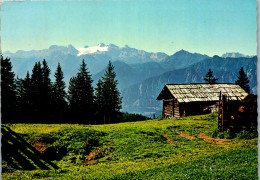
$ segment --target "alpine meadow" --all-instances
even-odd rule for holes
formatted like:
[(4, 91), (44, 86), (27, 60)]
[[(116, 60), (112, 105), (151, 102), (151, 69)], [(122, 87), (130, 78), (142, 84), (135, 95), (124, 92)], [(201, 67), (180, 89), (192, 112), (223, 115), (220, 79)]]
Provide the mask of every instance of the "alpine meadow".
[(8, 1), (0, 2), (1, 14), (1, 131), (2, 179), (137, 179), (244, 179), (249, 180), (258, 179), (257, 65), (256, 2), (247, 0), (216, 0), (212, 1), (198, 0), (143, 0), (41, 1)]

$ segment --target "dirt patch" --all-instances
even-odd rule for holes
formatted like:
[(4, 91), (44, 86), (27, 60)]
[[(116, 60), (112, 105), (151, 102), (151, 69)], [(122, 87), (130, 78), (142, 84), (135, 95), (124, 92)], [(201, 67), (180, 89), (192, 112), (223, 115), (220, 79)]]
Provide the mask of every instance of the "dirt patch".
[(166, 140), (166, 142), (170, 144), (177, 143), (178, 141), (171, 139), (168, 134), (164, 134), (162, 135)]
[(195, 139), (197, 138), (193, 136), (191, 136), (183, 131), (180, 131), (175, 133), (182, 137), (190, 140)]
[(89, 155), (85, 156), (84, 166), (85, 165), (92, 165), (97, 163), (97, 160), (96, 159), (100, 156), (101, 152), (101, 150), (99, 149), (95, 150), (94, 150), (89, 153)]
[(45, 144), (41, 142), (37, 142), (32, 146), (41, 153), (45, 152), (45, 151), (47, 148), (48, 147), (47, 144)]
[(199, 133), (197, 137), (203, 140), (208, 143), (219, 145), (224, 144), (231, 142), (231, 140), (226, 139), (222, 139), (214, 138), (210, 137), (204, 133)]
[(98, 159), (105, 156), (105, 155), (109, 154), (110, 150), (114, 147), (112, 147), (113, 145), (112, 143), (108, 143), (106, 146), (98, 148), (99, 149), (92, 150), (89, 154), (85, 156), (85, 159), (83, 165), (92, 165), (98, 163)]
[(93, 160), (97, 158), (101, 152), (101, 150), (99, 149), (95, 150), (94, 150), (89, 153), (90, 154), (86, 156), (86, 160), (91, 161), (89, 160)]

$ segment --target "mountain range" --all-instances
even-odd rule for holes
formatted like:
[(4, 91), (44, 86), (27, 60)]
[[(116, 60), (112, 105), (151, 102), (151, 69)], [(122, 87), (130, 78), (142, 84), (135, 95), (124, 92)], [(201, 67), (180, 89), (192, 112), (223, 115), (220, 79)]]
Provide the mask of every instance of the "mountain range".
[(246, 55), (242, 54), (238, 52), (228, 52), (224, 54), (220, 57), (226, 58), (229, 57), (237, 58), (241, 57), (245, 57), (249, 58), (254, 56)]
[(159, 116), (161, 109), (161, 103), (155, 100), (162, 87), (167, 83), (201, 83), (205, 75), (210, 67), (213, 71), (214, 75), (219, 79), (217, 82), (234, 83), (237, 78), (239, 69), (243, 66), (249, 78), (252, 92), (256, 94), (256, 58), (238, 53), (224, 53), (221, 57), (217, 56), (211, 57), (205, 54), (193, 53), (183, 50), (177, 52), (170, 56), (161, 52), (154, 53), (129, 47), (130, 46), (119, 47), (113, 44), (106, 45), (102, 42), (96, 46), (85, 46), (82, 48), (76, 48), (72, 45), (64, 46), (51, 45), (48, 49), (26, 51), (20, 50), (15, 53), (7, 52), (3, 53), (4, 57), (9, 56), (13, 65), (14, 72), (21, 78), (25, 76), (27, 71), (31, 72), (34, 63), (46, 59), (51, 70), (52, 79), (59, 61), (61, 65), (64, 75), (64, 79), (67, 85), (70, 78), (76, 74), (83, 59), (84, 59), (91, 74), (94, 81), (93, 87), (99, 78), (103, 75), (109, 60), (111, 60), (116, 72), (118, 81), (118, 86), (123, 98), (123, 111), (135, 112), (147, 115), (155, 114)]
[(10, 57), (13, 64), (14, 70), (19, 77), (25, 77), (27, 71), (31, 71), (32, 68), (35, 62), (44, 60), (45, 58), (48, 63), (52, 73), (54, 72), (59, 61), (64, 71), (65, 81), (68, 82), (71, 76), (73, 76), (78, 72), (79, 66), (84, 59), (91, 74), (96, 74), (103, 70), (107, 65), (109, 60), (113, 62), (116, 61), (120, 61), (124, 62), (128, 64), (132, 64), (154, 62), (159, 62), (169, 55), (159, 52), (155, 53), (148, 52), (129, 47), (130, 46), (119, 47), (115, 45), (111, 44), (107, 45), (101, 43), (96, 46), (91, 46), (93, 47), (86, 46), (83, 48), (76, 48), (72, 45), (64, 46), (51, 45), (48, 49), (27, 51), (19, 50), (14, 53), (7, 51), (2, 55)]
[(169, 71), (157, 76), (149, 78), (137, 84), (131, 86), (124, 91), (123, 92), (124, 102), (123, 106), (126, 111), (140, 113), (144, 113), (149, 114), (154, 113), (158, 116), (161, 112), (162, 105), (160, 101), (155, 100), (165, 84), (177, 84), (198, 83), (202, 83), (206, 73), (207, 73), (210, 67), (215, 77), (218, 78), (218, 83), (234, 83), (237, 79), (240, 68), (243, 67), (250, 81), (251, 93), (257, 94), (257, 57), (255, 56), (251, 58), (222, 58), (218, 56), (213, 57), (194, 64), (185, 68)]

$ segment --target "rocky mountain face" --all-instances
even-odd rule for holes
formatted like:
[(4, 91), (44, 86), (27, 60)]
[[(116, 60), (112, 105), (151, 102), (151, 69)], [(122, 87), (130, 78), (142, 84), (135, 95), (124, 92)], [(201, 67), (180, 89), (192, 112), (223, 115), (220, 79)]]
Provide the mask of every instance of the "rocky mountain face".
[(167, 72), (164, 73), (158, 76), (149, 78), (140, 83), (134, 85), (128, 88), (123, 91), (123, 108), (125, 111), (152, 114), (160, 115), (162, 106), (161, 102), (156, 100), (157, 97), (164, 85), (168, 83), (170, 84), (185, 83), (204, 83), (203, 78), (210, 68), (212, 69), (214, 76), (218, 78), (217, 82), (222, 83), (233, 83), (237, 80), (239, 69), (243, 67), (250, 81), (251, 92), (256, 94), (257, 90), (257, 60), (256, 56), (252, 58), (222, 58), (218, 56), (214, 56), (213, 58), (207, 59), (198, 63), (192, 65), (188, 67)]

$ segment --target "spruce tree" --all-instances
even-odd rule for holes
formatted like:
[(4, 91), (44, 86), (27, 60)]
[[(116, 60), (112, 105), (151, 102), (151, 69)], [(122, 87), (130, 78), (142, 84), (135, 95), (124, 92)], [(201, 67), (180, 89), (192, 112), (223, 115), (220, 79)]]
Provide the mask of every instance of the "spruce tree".
[(53, 114), (53, 109), (52, 94), (52, 85), (50, 77), (50, 68), (49, 68), (47, 63), (45, 59), (44, 59), (42, 63), (42, 87), (40, 90), (41, 95), (42, 99), (41, 98), (42, 102), (40, 108), (41, 113), (40, 113), (45, 122), (50, 120), (51, 116), (52, 112)]
[(238, 85), (248, 93), (250, 93), (249, 79), (248, 78), (245, 72), (244, 71), (243, 67), (241, 67), (240, 71), (239, 69), (239, 74), (238, 78), (235, 82), (235, 84), (236, 84)]
[(16, 103), (17, 97), (15, 79), (15, 75), (13, 71), (12, 70), (12, 65), (10, 59), (11, 58), (5, 58), (5, 60), (1, 54), (1, 108), (2, 122), (5, 123), (10, 123), (14, 122), (15, 118), (16, 110)]
[(102, 104), (101, 106), (104, 111), (104, 123), (106, 122), (110, 123), (112, 117), (115, 118), (115, 117), (120, 110), (121, 108), (121, 104), (122, 100), (120, 96), (120, 93), (117, 87), (118, 83), (118, 82), (116, 79), (116, 74), (114, 71), (114, 67), (111, 62), (110, 60), (109, 63), (103, 77), (102, 78), (102, 100)]
[(214, 77), (213, 72), (210, 68), (209, 70), (205, 76), (204, 81), (210, 84), (215, 84), (218, 79)]
[(53, 85), (53, 93), (52, 100), (53, 98), (54, 117), (56, 120), (61, 119), (63, 120), (63, 123), (67, 112), (67, 106), (66, 97), (67, 95), (65, 90), (66, 86), (64, 80), (63, 80), (64, 78), (63, 73), (59, 62), (54, 76), (55, 77), (55, 81)]
[(38, 121), (43, 119), (41, 118), (43, 117), (41, 113), (43, 112), (41, 108), (42, 100), (43, 98), (41, 94), (42, 92), (43, 76), (41, 64), (40, 62), (36, 62), (32, 70), (31, 81), (31, 99), (33, 110), (32, 108), (31, 116), (33, 120), (34, 118), (36, 122), (40, 122)]
[(51, 121), (49, 121), (51, 117), (53, 107), (53, 103), (51, 102), (52, 98), (51, 99), (52, 91), (52, 85), (49, 75), (50, 77), (50, 70), (45, 60), (44, 59), (41, 65), (41, 62), (36, 62), (32, 70), (31, 81), (31, 88), (32, 94), (31, 94), (33, 110), (32, 113), (32, 117), (39, 122), (49, 123)]
[(19, 82), (18, 97), (18, 104), (19, 116), (21, 120), (21, 122), (31, 122), (31, 112), (33, 111), (32, 100), (32, 96), (31, 98), (32, 92), (31, 81), (29, 72), (27, 71), (26, 77), (23, 79), (19, 79), (18, 84)]
[(73, 115), (73, 117), (82, 122), (85, 120), (87, 121), (84, 123), (92, 123), (88, 120), (90, 120), (93, 118), (94, 98), (94, 91), (92, 85), (93, 79), (92, 81), (91, 76), (87, 69), (84, 58), (80, 67), (79, 72), (76, 76), (71, 78), (70, 81), (68, 93), (68, 96), (71, 114)]
[[(101, 79), (99, 79), (96, 85), (95, 92), (95, 107), (97, 112), (96, 113), (96, 118), (94, 119), (97, 119), (99, 124), (102, 123), (101, 120), (103, 117), (101, 116), (104, 116), (103, 103), (104, 100), (102, 88), (103, 83)], [(105, 120), (105, 118), (103, 119)], [(105, 125), (105, 121), (104, 122)]]

